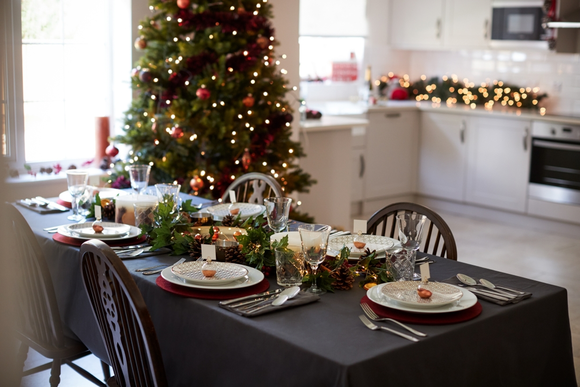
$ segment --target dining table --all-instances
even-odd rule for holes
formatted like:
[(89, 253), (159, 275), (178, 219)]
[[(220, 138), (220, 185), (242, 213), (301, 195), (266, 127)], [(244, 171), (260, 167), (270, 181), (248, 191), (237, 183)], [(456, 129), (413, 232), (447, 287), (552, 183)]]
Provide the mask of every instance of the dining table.
[[(531, 297), (517, 303), (500, 305), (481, 299), (477, 301), (481, 311), (467, 320), (432, 323), (429, 315), (417, 313), (415, 322), (408, 325), (427, 334), (413, 342), (387, 332), (369, 330), (358, 317), (363, 313), (360, 304), (367, 294), (356, 279), (352, 290), (339, 290), (322, 295), (316, 302), (252, 317), (241, 316), (219, 306), (219, 300), (183, 296), (161, 289), (157, 275), (144, 275), (135, 269), (173, 263), (183, 256), (162, 253), (122, 260), (141, 291), (153, 320), (163, 359), (169, 386), (317, 386), (358, 387), (383, 386), (576, 386), (566, 288), (435, 256), (429, 256), (431, 281), (446, 281), (460, 273), (531, 293)], [(51, 226), (68, 224), (67, 213), (42, 214), (17, 206), (32, 229), (45, 255), (53, 282), (63, 323), (99, 358), (108, 363), (108, 357), (84, 288), (80, 270), (80, 247), (56, 241), (44, 228)], [(267, 278), (269, 290), (279, 288), (274, 271)], [(192, 196), (192, 203), (203, 203), (203, 199)], [(396, 324), (376, 323), (396, 330)]]

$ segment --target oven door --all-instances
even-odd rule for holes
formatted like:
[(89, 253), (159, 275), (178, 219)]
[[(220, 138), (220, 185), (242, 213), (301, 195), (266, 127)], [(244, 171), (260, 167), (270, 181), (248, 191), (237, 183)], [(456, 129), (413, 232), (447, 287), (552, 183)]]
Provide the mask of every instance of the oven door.
[(537, 138), (532, 138), (532, 144), (531, 165), (529, 183), (529, 196), (542, 200), (560, 203), (580, 204), (580, 142), (575, 142)]

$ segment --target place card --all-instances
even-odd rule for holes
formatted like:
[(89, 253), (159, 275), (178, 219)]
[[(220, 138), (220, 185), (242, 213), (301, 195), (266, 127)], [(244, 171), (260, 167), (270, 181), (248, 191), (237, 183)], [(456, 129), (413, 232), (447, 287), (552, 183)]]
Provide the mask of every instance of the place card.
[(425, 283), (430, 279), (430, 272), (429, 263), (425, 263), (419, 266), (421, 275), (421, 281)]
[(201, 247), (201, 256), (204, 260), (211, 259), (212, 261), (216, 261), (216, 246), (214, 245), (202, 244)]
[(102, 213), (101, 212), (101, 206), (97, 205), (95, 205), (95, 216), (96, 220), (101, 220)]
[(236, 197), (236, 192), (233, 190), (229, 190), (229, 193), (230, 201), (232, 204), (237, 202)]
[(358, 234), (358, 233), (362, 234), (366, 234), (367, 230), (367, 220), (354, 220), (353, 223), (353, 234)]

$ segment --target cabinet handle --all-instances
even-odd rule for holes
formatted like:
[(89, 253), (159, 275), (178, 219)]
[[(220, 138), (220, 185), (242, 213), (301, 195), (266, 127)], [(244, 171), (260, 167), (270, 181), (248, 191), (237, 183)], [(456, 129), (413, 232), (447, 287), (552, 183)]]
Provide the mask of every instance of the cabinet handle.
[(488, 39), (489, 19), (486, 19), (484, 22), (484, 39), (486, 40)]
[(523, 146), (524, 152), (527, 152), (528, 148), (528, 143), (527, 139), (529, 134), (529, 129), (527, 126), (525, 129), (525, 133), (523, 137)]
[(360, 165), (359, 178), (362, 178), (364, 176), (365, 170), (365, 162), (364, 155), (361, 154), (360, 157)]
[(384, 115), (386, 116), (384, 117), (389, 118), (399, 118), (401, 115), (401, 113), (388, 113)]
[(466, 123), (463, 119), (462, 121), (462, 125), (460, 131), (460, 140), (462, 144), (465, 142), (465, 137)]
[(441, 20), (439, 17), (436, 22), (436, 38), (439, 39), (440, 39), (441, 35)]

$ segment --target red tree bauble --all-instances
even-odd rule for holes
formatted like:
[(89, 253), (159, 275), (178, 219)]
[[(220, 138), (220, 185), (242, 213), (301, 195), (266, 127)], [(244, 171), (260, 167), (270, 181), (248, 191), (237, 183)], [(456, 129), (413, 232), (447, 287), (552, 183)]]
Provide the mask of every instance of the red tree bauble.
[(134, 43), (135, 48), (139, 50), (142, 50), (146, 48), (147, 46), (147, 41), (142, 37), (137, 37)]
[(171, 137), (175, 138), (176, 139), (181, 138), (183, 135), (183, 129), (182, 129), (179, 127), (172, 127), (171, 132)]
[(393, 91), (391, 94), (390, 99), (395, 100), (407, 100), (408, 98), (408, 91), (402, 88), (399, 88), (394, 90)]
[(190, 181), (190, 187), (196, 192), (203, 188), (204, 184), (203, 180), (197, 175), (195, 175)]
[(267, 38), (263, 36), (259, 36), (256, 41), (261, 48), (264, 49), (268, 46), (269, 42), (268, 38)]
[(153, 77), (149, 69), (142, 69), (139, 75), (139, 79), (143, 82), (147, 83), (151, 82), (151, 81)]
[(196, 92), (197, 97), (201, 99), (202, 100), (206, 100), (210, 98), (211, 94), (212, 93), (208, 90), (204, 88), (198, 88)]
[(106, 149), (105, 151), (107, 155), (108, 156), (112, 158), (113, 158), (118, 155), (119, 151), (113, 144), (110, 144)]
[(190, 0), (177, 0), (177, 6), (182, 9), (184, 9), (188, 8), (190, 4)]
[(248, 148), (245, 148), (244, 153), (242, 157), (242, 165), (244, 169), (244, 170), (248, 170), (249, 167), (251, 162), (251, 156)]
[(250, 94), (247, 95), (247, 96), (243, 98), (243, 101), (242, 101), (245, 107), (251, 107), (254, 105), (255, 101), (254, 97)]
[(140, 73), (140, 69), (137, 68), (133, 68), (131, 72), (131, 76), (134, 77), (139, 75)]

